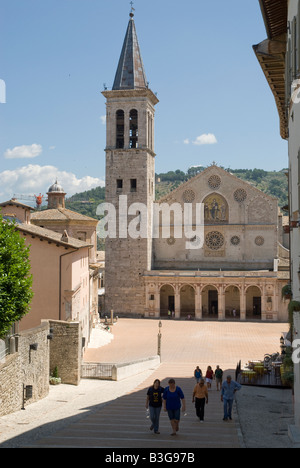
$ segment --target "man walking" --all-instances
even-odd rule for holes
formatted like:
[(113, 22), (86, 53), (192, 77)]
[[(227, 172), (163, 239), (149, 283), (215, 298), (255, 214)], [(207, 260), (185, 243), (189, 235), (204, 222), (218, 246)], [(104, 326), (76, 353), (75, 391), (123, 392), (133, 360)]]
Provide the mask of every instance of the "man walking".
[(232, 380), (232, 377), (229, 375), (222, 385), (221, 400), (224, 404), (224, 421), (232, 420), (232, 410), (233, 404), (235, 397), (235, 393), (241, 389), (242, 387), (240, 384)]
[(197, 417), (199, 418), (201, 423), (203, 423), (204, 422), (205, 404), (208, 404), (208, 391), (206, 386), (205, 385), (204, 379), (201, 379), (199, 383), (195, 386), (193, 393), (193, 397), (192, 402), (195, 403)]

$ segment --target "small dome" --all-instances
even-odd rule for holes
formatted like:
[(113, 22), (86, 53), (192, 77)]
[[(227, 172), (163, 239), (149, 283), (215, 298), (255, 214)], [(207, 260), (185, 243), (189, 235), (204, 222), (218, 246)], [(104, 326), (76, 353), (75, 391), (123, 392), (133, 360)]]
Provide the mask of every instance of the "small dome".
[(52, 192), (61, 193), (65, 193), (64, 190), (61, 185), (58, 184), (58, 181), (57, 181), (49, 188), (48, 193), (54, 193)]

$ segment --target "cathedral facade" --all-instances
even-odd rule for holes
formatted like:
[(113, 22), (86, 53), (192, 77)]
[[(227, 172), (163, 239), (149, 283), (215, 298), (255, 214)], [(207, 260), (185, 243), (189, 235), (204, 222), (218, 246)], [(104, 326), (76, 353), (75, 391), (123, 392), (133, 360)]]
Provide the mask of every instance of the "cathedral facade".
[[(106, 99), (107, 113), (106, 178), (106, 202), (115, 208), (117, 236), (106, 237), (106, 311), (112, 310), (119, 315), (134, 315), (159, 318), (165, 316), (200, 320), (209, 318), (223, 320), (227, 318), (273, 320), (287, 320), (287, 307), (281, 297), (281, 290), (288, 282), (288, 268), (283, 267), (286, 250), (278, 241), (278, 201), (214, 164), (155, 203), (155, 173), (154, 126), (155, 106), (159, 102), (156, 95), (149, 89), (139, 47), (134, 20), (131, 14), (112, 90), (106, 90), (102, 93)], [(122, 204), (125, 196), (129, 209), (126, 214), (126, 223), (139, 219), (144, 235), (131, 236), (124, 229)], [(185, 207), (191, 207), (192, 215), (187, 237), (183, 232), (173, 209), (175, 205), (182, 222)], [(160, 212), (169, 207), (168, 215), (169, 235), (163, 235), (166, 221), (165, 215), (160, 215), (155, 226), (153, 213), (155, 205)], [(200, 205), (202, 210), (201, 236), (195, 229), (197, 222), (197, 209)]]

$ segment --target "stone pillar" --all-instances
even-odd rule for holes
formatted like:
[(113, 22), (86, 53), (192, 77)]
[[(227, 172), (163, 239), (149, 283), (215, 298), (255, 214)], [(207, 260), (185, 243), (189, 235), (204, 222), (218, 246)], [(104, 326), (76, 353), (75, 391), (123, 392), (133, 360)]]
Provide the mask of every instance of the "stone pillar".
[(224, 320), (225, 318), (225, 293), (223, 285), (221, 285), (220, 287), (219, 285), (218, 296), (218, 320)]
[(245, 285), (241, 285), (240, 292), (240, 319), (241, 321), (245, 321), (246, 319), (246, 289)]
[(130, 111), (126, 110), (124, 112), (124, 148), (127, 149), (129, 148), (130, 132)]
[(196, 320), (202, 320), (202, 293), (200, 285), (198, 285), (196, 286), (195, 303), (195, 316)]
[(180, 319), (181, 309), (180, 292), (180, 285), (176, 285), (175, 288), (175, 317), (176, 319)]
[(158, 318), (160, 317), (160, 289), (158, 285), (156, 286), (155, 297), (155, 304), (154, 308), (155, 312), (155, 317)]
[(265, 282), (262, 286), (261, 306), (261, 318), (262, 320), (266, 320), (267, 313), (266, 310), (266, 300), (267, 302), (266, 293), (266, 287)]

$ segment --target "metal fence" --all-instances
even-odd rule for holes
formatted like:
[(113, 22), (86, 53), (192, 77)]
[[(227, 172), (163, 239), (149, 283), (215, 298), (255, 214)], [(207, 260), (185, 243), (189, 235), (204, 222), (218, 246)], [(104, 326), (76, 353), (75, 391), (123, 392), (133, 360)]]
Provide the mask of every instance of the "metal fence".
[(108, 380), (112, 380), (112, 370), (114, 366), (114, 364), (110, 364), (90, 363), (84, 363), (81, 367), (81, 376), (82, 378), (91, 379)]

